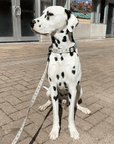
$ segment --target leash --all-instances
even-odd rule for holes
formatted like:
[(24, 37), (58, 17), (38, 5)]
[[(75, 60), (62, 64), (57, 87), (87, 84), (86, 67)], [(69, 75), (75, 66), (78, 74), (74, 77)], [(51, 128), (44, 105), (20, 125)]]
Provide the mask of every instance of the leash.
[(47, 62), (45, 70), (39, 83), (33, 96), (29, 107), (24, 121), (21, 127), (16, 136), (11, 144), (16, 144), (22, 132), (25, 125), (25, 123), (26, 121), (31, 108), (32, 108), (33, 105), (37, 97), (43, 82), (43, 80), (44, 80), (47, 69), (48, 65), (48, 62)]
[[(31, 108), (32, 108), (33, 105), (39, 93), (41, 87), (44, 80), (48, 65), (48, 63), (47, 61), (46, 67), (43, 74), (41, 79), (39, 83), (33, 96), (29, 107), (25, 118), (23, 123), (20, 129), (14, 139), (12, 143), (10, 144), (16, 144), (22, 132), (24, 127), (29, 113)], [(74, 52), (76, 48), (76, 41), (74, 45), (74, 46), (71, 47), (66, 49), (49, 49), (49, 53), (51, 51), (52, 52), (57, 53), (61, 53), (65, 52), (63, 53), (70, 52)]]

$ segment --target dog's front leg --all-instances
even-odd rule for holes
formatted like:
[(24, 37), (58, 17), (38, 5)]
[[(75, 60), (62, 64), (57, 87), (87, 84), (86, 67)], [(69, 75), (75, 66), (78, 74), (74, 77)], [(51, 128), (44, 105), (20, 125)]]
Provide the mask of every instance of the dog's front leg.
[(59, 130), (59, 118), (58, 107), (59, 109), (58, 104), (58, 97), (56, 84), (52, 83), (51, 84), (51, 96), (53, 107), (53, 126), (52, 130), (50, 134), (50, 139), (56, 140), (54, 139), (58, 138)]
[(70, 101), (69, 110), (69, 119), (68, 117), (69, 122), (69, 126), (70, 136), (75, 139), (79, 139), (79, 134), (75, 126), (74, 115), (74, 109), (76, 96), (77, 92), (76, 87), (74, 87), (73, 85), (69, 87), (69, 103)]

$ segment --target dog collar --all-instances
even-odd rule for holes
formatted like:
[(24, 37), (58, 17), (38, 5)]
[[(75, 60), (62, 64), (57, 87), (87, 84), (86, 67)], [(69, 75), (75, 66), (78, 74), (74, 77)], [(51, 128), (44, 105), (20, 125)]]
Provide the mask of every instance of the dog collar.
[(49, 48), (49, 52), (57, 53), (61, 53), (74, 52), (77, 47), (77, 43), (75, 42), (74, 46), (70, 47), (71, 48), (61, 49), (54, 49), (50, 47)]

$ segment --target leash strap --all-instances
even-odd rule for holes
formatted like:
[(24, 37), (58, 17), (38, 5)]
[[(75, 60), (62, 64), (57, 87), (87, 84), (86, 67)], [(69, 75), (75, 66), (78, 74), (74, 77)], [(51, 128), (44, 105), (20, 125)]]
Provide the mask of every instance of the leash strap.
[(41, 87), (44, 80), (47, 69), (48, 65), (48, 61), (45, 69), (45, 70), (39, 83), (33, 96), (29, 107), (24, 121), (21, 127), (16, 136), (11, 144), (16, 144), (22, 132), (25, 125), (25, 123), (26, 121), (31, 108), (32, 108), (33, 105), (36, 99)]
[(51, 49), (49, 47), (49, 51), (53, 52), (54, 53), (61, 53), (74, 52), (74, 50), (75, 50), (77, 45), (75, 41), (75, 43), (74, 46), (70, 47), (71, 48), (61, 49), (53, 49), (55, 48)]

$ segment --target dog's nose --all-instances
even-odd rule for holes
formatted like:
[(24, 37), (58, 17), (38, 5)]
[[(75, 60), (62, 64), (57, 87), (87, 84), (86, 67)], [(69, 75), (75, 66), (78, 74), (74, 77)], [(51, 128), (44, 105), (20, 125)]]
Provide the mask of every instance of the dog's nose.
[(36, 22), (35, 20), (31, 20), (33, 21), (30, 21), (30, 24), (33, 29), (34, 25)]

